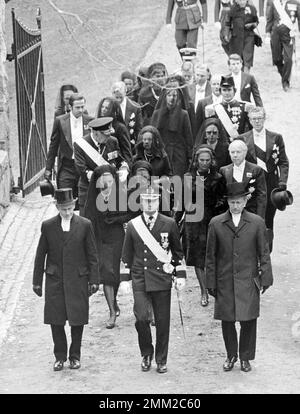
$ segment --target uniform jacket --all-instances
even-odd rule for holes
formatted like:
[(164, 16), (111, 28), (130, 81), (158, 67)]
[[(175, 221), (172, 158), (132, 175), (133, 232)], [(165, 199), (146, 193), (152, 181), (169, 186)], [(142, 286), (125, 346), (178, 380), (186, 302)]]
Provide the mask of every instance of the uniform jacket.
[[(74, 145), (75, 165), (77, 170), (80, 175), (78, 187), (79, 189), (79, 204), (84, 205), (89, 184), (87, 177), (87, 173), (94, 170), (97, 166), (95, 162), (87, 155), (79, 145), (75, 141)], [(102, 155), (105, 160), (119, 169), (124, 159), (121, 154), (121, 153), (118, 141), (116, 138), (111, 136), (108, 139), (105, 145)], [(98, 148), (92, 139), (90, 134), (83, 137), (98, 153)]]
[[(285, 151), (285, 145), (282, 137), (280, 134), (266, 130), (266, 165), (268, 176), (271, 177), (272, 175), (272, 181), (269, 177), (267, 180), (267, 187), (271, 186), (271, 190), (281, 184), (287, 184), (289, 169), (289, 161)], [(252, 163), (257, 164), (257, 159), (253, 135), (253, 130), (241, 135), (239, 138), (243, 140), (246, 144), (248, 148), (246, 159)]]
[(225, 321), (245, 321), (255, 319), (259, 316), (259, 307), (260, 299), (259, 286), (272, 286), (273, 278), (270, 257), (266, 236), (266, 227), (261, 217), (244, 210), (237, 229), (234, 225), (229, 211), (213, 218), (209, 225), (206, 255), (206, 266), (207, 288), (216, 289), (217, 295), (215, 302), (214, 318)]
[[(129, 221), (126, 232), (123, 246), (122, 259), (125, 264), (131, 270), (132, 283), (133, 289), (139, 291), (159, 291), (172, 289), (172, 275), (164, 272), (163, 267), (163, 263), (159, 261), (144, 243), (140, 236), (135, 229), (131, 221)], [(181, 265), (183, 254), (178, 227), (173, 219), (159, 213), (151, 232), (153, 236), (158, 242), (162, 243), (163, 238), (167, 236), (169, 247), (172, 253), (172, 264), (175, 266)], [(180, 270), (176, 272), (176, 277), (186, 277), (186, 270)]]
[[(247, 183), (247, 187), (250, 192), (251, 197), (248, 199), (246, 207), (247, 210), (260, 216), (264, 219), (265, 215), (267, 199), (266, 190), (266, 184), (264, 172), (262, 168), (247, 161), (246, 160), (245, 165), (244, 172), (242, 181)], [(233, 164), (221, 167), (219, 172), (225, 177), (227, 184), (234, 182), (233, 173)]]
[(70, 325), (82, 325), (88, 323), (89, 300), (88, 299), (88, 283), (93, 284), (99, 284), (99, 275), (98, 262), (95, 238), (91, 222), (74, 214), (71, 220), (70, 232), (63, 232), (61, 226), (61, 217), (58, 215), (42, 223), (41, 234), (37, 248), (34, 266), (33, 285), (37, 285), (42, 286), (44, 271), (46, 276), (45, 281), (45, 296), (44, 323), (62, 325), (68, 320)]
[[(73, 148), (71, 132), (70, 113), (66, 114), (62, 115), (55, 118), (48, 151), (46, 165), (46, 169), (51, 171), (53, 169), (56, 156), (58, 156), (58, 173), (61, 167), (63, 157), (71, 160), (73, 155)], [(89, 131), (88, 123), (94, 118), (86, 114), (83, 114), (83, 136)]]
[(129, 133), (132, 146), (134, 146), (137, 140), (138, 136), (139, 133), (142, 128), (143, 125), (141, 109), (137, 103), (133, 102), (128, 98), (126, 98), (125, 120), (125, 124)]
[(244, 101), (251, 102), (251, 94), (252, 96), (256, 106), (261, 106), (262, 108), (263, 104), (258, 87), (255, 77), (251, 74), (241, 72), (241, 84), (240, 95), (242, 100)]
[[(279, 20), (280, 22), (280, 17), (275, 6), (274, 7), (273, 1), (269, 0), (267, 1), (266, 14), (266, 33), (270, 33), (277, 27)], [(294, 23), (297, 17), (298, 23), (298, 28), (300, 32), (300, 5), (298, 1), (296, 0), (288, 0), (285, 6), (285, 10), (288, 14)], [(287, 33), (289, 33), (289, 29), (287, 27), (286, 29)]]
[[(207, 4), (206, 0), (200, 0), (201, 5), (202, 9), (202, 15), (198, 4), (198, 0), (169, 0), (168, 3), (166, 22), (167, 24), (171, 23), (173, 8), (174, 10), (175, 3), (177, 3), (177, 9), (175, 17), (176, 30), (177, 29), (189, 30), (199, 28), (202, 22), (202, 16), (204, 22), (207, 22)], [(184, 10), (184, 6), (190, 6), (193, 5), (195, 6)]]

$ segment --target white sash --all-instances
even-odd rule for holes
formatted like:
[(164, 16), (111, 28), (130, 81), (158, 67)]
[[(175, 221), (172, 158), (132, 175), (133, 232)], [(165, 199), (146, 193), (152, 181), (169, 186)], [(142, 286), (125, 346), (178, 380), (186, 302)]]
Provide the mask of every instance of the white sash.
[(95, 150), (85, 139), (81, 138), (77, 140), (76, 139), (76, 144), (78, 144), (83, 151), (88, 155), (90, 159), (92, 159), (97, 166), (105, 165), (109, 164), (102, 156), (102, 155)]
[(172, 255), (171, 251), (168, 252), (162, 248), (162, 247), (159, 243), (154, 237), (151, 233), (148, 228), (145, 224), (142, 218), (142, 216), (139, 216), (131, 220), (134, 227), (137, 232), (143, 241), (151, 251), (154, 255), (160, 262), (170, 264)]
[(216, 104), (214, 107), (216, 113), (221, 122), (226, 130), (230, 137), (235, 138), (239, 135), (236, 128), (235, 128), (224, 107), (222, 104)]
[(282, 23), (288, 27), (291, 31), (293, 29), (294, 25), (290, 18), (290, 17), (279, 0), (274, 0), (273, 2), (276, 9), (280, 17), (281, 23)]
[(257, 158), (257, 165), (259, 166), (267, 172), (267, 170), (266, 163), (263, 161), (258, 157)]

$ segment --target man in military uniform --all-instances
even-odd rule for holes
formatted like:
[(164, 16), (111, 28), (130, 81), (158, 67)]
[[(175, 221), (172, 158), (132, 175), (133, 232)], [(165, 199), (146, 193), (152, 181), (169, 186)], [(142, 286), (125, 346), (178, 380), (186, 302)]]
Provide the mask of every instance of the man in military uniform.
[(149, 308), (151, 302), (155, 318), (156, 334), (155, 358), (157, 365), (157, 373), (167, 373), (167, 360), (169, 337), (172, 275), (175, 275), (175, 288), (179, 290), (183, 288), (185, 284), (186, 272), (185, 267), (182, 263), (183, 255), (178, 227), (173, 219), (158, 213), (159, 203), (159, 196), (151, 187), (141, 195), (143, 214), (128, 222), (123, 248), (122, 259), (126, 267), (131, 269), (132, 286), (134, 299), (134, 312), (136, 319), (135, 326), (138, 333), (138, 340), (142, 358), (141, 371), (150, 371), (154, 351), (150, 327)]
[(254, 105), (250, 103), (241, 102), (235, 99), (236, 90), (234, 80), (232, 76), (222, 76), (220, 85), (222, 98), (222, 102), (217, 104), (207, 105), (205, 109), (205, 114), (206, 118), (211, 117), (216, 117), (220, 119), (229, 142), (230, 142), (239, 135), (253, 128), (250, 124), (247, 111)]
[[(185, 54), (179, 50), (186, 48), (197, 49), (198, 33), (199, 27), (203, 27), (202, 22), (207, 23), (207, 4), (206, 0), (199, 0), (202, 10), (202, 14), (197, 0), (169, 0), (168, 5), (166, 21), (167, 24), (171, 24), (172, 13), (174, 8), (175, 3), (177, 3), (177, 9), (175, 19), (176, 28), (175, 31), (175, 35), (176, 45), (182, 58)], [(196, 51), (191, 51), (190, 53), (191, 57), (196, 55)]]
[(271, 40), (271, 47), (273, 63), (275, 65), (282, 79), (282, 86), (284, 91), (287, 92), (290, 86), (290, 80), (293, 62), (292, 58), (295, 47), (296, 19), (298, 20), (298, 28), (300, 31), (300, 3), (295, 0), (273, 0), (275, 1), (268, 0), (266, 12), (266, 32)]
[(250, 109), (249, 118), (252, 125), (253, 129), (240, 136), (239, 139), (243, 139), (248, 148), (246, 160), (253, 164), (257, 164), (264, 170), (267, 189), (267, 201), (265, 219), (269, 243), (270, 252), (272, 253), (273, 231), (276, 208), (271, 201), (270, 195), (273, 189), (277, 188), (281, 190), (286, 190), (289, 170), (289, 161), (285, 151), (285, 145), (281, 134), (267, 130), (264, 126), (266, 116), (264, 108), (256, 108)]

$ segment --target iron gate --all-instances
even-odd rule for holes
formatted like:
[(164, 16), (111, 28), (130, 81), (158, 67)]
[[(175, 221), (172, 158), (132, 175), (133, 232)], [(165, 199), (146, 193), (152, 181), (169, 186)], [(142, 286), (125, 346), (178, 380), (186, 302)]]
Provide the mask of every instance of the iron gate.
[(28, 29), (15, 15), (14, 9), (12, 9), (13, 33), (13, 43), (12, 48), (15, 65), (16, 91), (19, 150), (20, 174), (18, 185), (22, 191), (23, 197), (31, 192), (38, 184), (40, 179), (44, 172), (47, 149), (45, 113), (44, 84), (42, 52), (41, 25), (41, 18), (40, 9), (38, 9), (37, 20), (38, 29)]

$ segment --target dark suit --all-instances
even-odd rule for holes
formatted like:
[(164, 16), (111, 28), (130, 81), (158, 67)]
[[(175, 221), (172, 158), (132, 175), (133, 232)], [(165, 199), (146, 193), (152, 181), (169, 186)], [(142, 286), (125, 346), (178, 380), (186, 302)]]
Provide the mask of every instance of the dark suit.
[[(173, 0), (169, 0), (166, 19), (166, 23), (169, 24), (171, 23), (172, 13), (176, 2), (177, 4), (177, 9), (175, 17), (175, 22), (176, 26), (175, 33), (175, 37), (177, 48), (179, 49), (187, 47), (193, 48), (197, 48), (198, 30), (201, 25), (202, 21), (202, 17), (200, 9), (198, 4), (198, 0), (185, 0), (179, 1)], [(201, 5), (203, 17), (203, 21), (207, 23), (207, 4), (206, 0), (199, 0)]]
[[(84, 151), (75, 141), (74, 145), (75, 165), (76, 169), (80, 176), (78, 185), (80, 214), (82, 215), (84, 206), (86, 199), (89, 183), (87, 175), (90, 171), (94, 171), (97, 165)], [(102, 155), (105, 160), (119, 169), (124, 159), (121, 154), (119, 145), (118, 140), (114, 137), (110, 136), (105, 144), (103, 144), (102, 148), (100, 147), (101, 152), (103, 151)], [(95, 150), (99, 151), (99, 147), (97, 147), (92, 139), (90, 134), (83, 137)]]
[[(266, 185), (264, 173), (262, 168), (256, 165), (246, 161), (242, 181), (247, 183), (247, 188), (249, 189), (251, 197), (248, 199), (246, 207), (247, 210), (260, 216), (265, 220), (265, 214), (267, 201), (266, 190)], [(231, 164), (220, 168), (219, 172), (225, 177), (227, 185), (235, 181), (233, 177), (233, 164)]]
[(70, 358), (80, 359), (80, 348), (83, 325), (88, 324), (89, 309), (88, 292), (88, 284), (99, 284), (99, 274), (96, 244), (91, 222), (74, 214), (72, 218), (69, 232), (63, 232), (61, 225), (61, 217), (58, 215), (42, 223), (41, 234), (37, 248), (34, 266), (33, 285), (42, 286), (44, 271), (46, 275), (45, 290), (44, 324), (51, 324), (55, 346), (54, 351), (56, 359), (65, 361), (67, 357), (67, 343), (63, 327), (68, 319), (70, 327), (79, 327), (77, 330), (73, 328), (72, 343), (69, 353)]
[(285, 145), (282, 137), (280, 134), (266, 130), (266, 152), (259, 151), (254, 142), (253, 134), (253, 130), (238, 137), (243, 140), (244, 140), (248, 148), (246, 159), (252, 163), (257, 164), (257, 157), (259, 153), (265, 163), (267, 171), (264, 170), (265, 174), (267, 193), (267, 201), (265, 218), (266, 226), (268, 230), (269, 243), (270, 251), (272, 251), (273, 229), (276, 210), (270, 199), (270, 195), (273, 189), (281, 185), (286, 185), (287, 184), (289, 169), (289, 161), (285, 151)]
[(126, 98), (125, 119), (125, 124), (130, 136), (130, 140), (132, 148), (133, 149), (136, 143), (138, 136), (139, 133), (142, 128), (143, 124), (141, 109), (137, 103), (133, 102), (128, 98)]
[[(165, 364), (167, 360), (169, 338), (170, 316), (171, 286), (172, 288), (172, 275), (164, 272), (162, 264), (149, 249), (135, 229), (131, 220), (128, 224), (123, 247), (122, 259), (126, 266), (130, 268), (131, 272), (133, 292), (134, 296), (134, 311), (136, 319), (135, 325), (138, 333), (139, 344), (142, 356), (153, 355), (153, 348), (149, 317), (149, 301), (152, 301), (156, 325), (156, 343), (155, 358), (157, 363)], [(175, 266), (181, 265), (183, 254), (178, 227), (173, 219), (162, 215), (159, 212), (157, 218), (151, 232), (154, 238), (161, 243), (164, 236), (168, 238), (169, 248), (172, 253), (172, 264)], [(186, 270), (177, 270), (176, 277), (186, 277)]]
[[(277, 66), (278, 71), (281, 76), (283, 85), (285, 83), (289, 85), (291, 74), (293, 61), (292, 59), (294, 46), (290, 34), (290, 29), (283, 24), (279, 24), (280, 20), (280, 16), (277, 11), (272, 1), (268, 0), (266, 11), (266, 33), (271, 33), (271, 47), (273, 64)], [(298, 19), (298, 28), (300, 31), (300, 5), (298, 1), (294, 0), (286, 1), (285, 10), (293, 23)]]
[[(195, 106), (196, 90), (196, 85), (197, 84), (193, 83), (189, 85), (188, 84), (188, 89), (191, 101)], [(205, 98), (210, 96), (212, 93), (211, 85), (209, 81), (207, 81), (206, 84), (205, 88), (205, 92), (204, 96)], [(196, 105), (195, 109), (195, 111), (197, 107)], [(198, 103), (197, 104), (198, 106)]]
[(244, 101), (251, 102), (251, 94), (252, 96), (256, 106), (262, 107), (264, 105), (263, 104), (258, 87), (255, 77), (251, 74), (241, 72), (241, 85), (240, 92), (241, 100)]
[(214, 318), (222, 321), (222, 330), (228, 358), (238, 357), (238, 342), (235, 327), (235, 321), (240, 321), (241, 327), (239, 346), (239, 356), (241, 360), (251, 360), (255, 358), (256, 338), (256, 321), (259, 315), (260, 299), (259, 286), (270, 286), (273, 282), (273, 278), (269, 251), (268, 249), (265, 224), (261, 217), (243, 210), (238, 227), (234, 226), (231, 215), (229, 211), (213, 218), (209, 225), (206, 255), (206, 266), (207, 288), (216, 290), (216, 294)]
[[(52, 171), (55, 162), (55, 158), (58, 157), (57, 170), (57, 188), (72, 188), (74, 197), (77, 197), (78, 191), (78, 181), (79, 177), (74, 165), (73, 152), (73, 145), (71, 133), (70, 113), (68, 113), (55, 118), (48, 151), (46, 163), (46, 170)], [(83, 118), (83, 136), (88, 132), (88, 124), (93, 118), (83, 113), (82, 120)]]
[(206, 118), (205, 115), (205, 108), (208, 104), (209, 105), (213, 104), (213, 101), (212, 94), (208, 96), (207, 96), (203, 99), (199, 100), (198, 103), (196, 110), (196, 114), (195, 119), (196, 119), (195, 124), (195, 138), (199, 131), (202, 125), (202, 124)]

